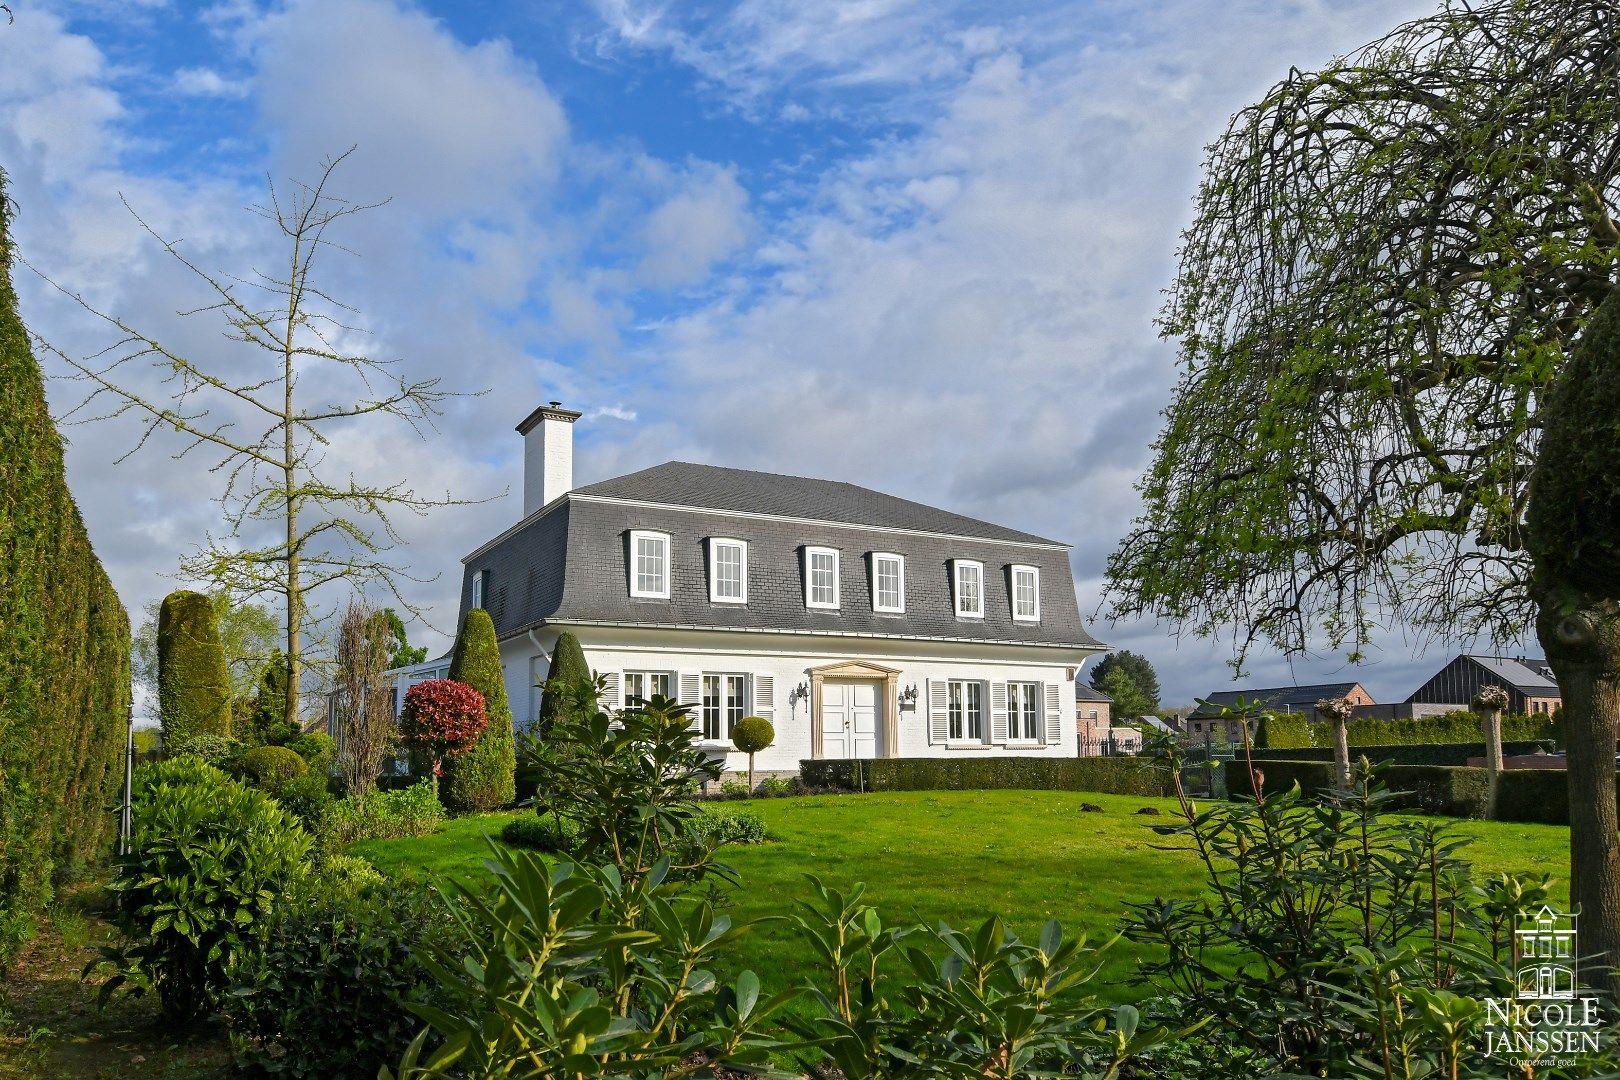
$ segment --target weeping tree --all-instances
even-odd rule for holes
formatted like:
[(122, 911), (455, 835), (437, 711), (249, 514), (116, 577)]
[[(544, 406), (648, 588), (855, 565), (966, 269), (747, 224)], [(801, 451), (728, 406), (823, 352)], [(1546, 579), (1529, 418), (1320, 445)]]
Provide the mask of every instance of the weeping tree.
[[(1206, 636), (1234, 630), (1238, 665), (1256, 643), (1296, 656), (1317, 649), (1343, 650), (1356, 659), (1374, 631), (1396, 621), (1437, 636), (1517, 640), (1533, 624), (1564, 692), (1571, 765), (1572, 886), (1590, 947), (1620, 948), (1620, 890), (1609, 884), (1618, 855), (1614, 804), (1615, 699), (1583, 688), (1602, 679), (1576, 667), (1575, 650), (1611, 671), (1620, 639), (1607, 630), (1606, 602), (1568, 565), (1552, 567), (1527, 535), (1527, 510), (1544, 496), (1536, 455), (1567, 397), (1549, 396), (1593, 313), (1612, 291), (1620, 232), (1614, 217), (1620, 156), (1620, 15), (1612, 3), (1587, 0), (1503, 0), (1449, 5), (1316, 72), (1293, 70), (1212, 144), (1160, 328), (1179, 343), (1184, 369), (1142, 487), (1143, 511), (1109, 561), (1109, 604), (1114, 617), (1156, 616)], [(1583, 523), (1604, 463), (1584, 461), (1583, 486), (1560, 494), (1553, 516)], [(1573, 544), (1565, 561), (1584, 565), (1599, 554), (1591, 544)]]
[(87, 387), (86, 396), (67, 416), (77, 423), (122, 418), (136, 429), (131, 455), (155, 440), (172, 446), (176, 457), (209, 457), (225, 528), (181, 560), (182, 576), (210, 583), (242, 601), (271, 597), (281, 610), (286, 670), (285, 721), (296, 725), (310, 640), (312, 594), (333, 583), (382, 589), (415, 614), (399, 589), (414, 577), (390, 555), (400, 540), (394, 519), (463, 501), (420, 494), (407, 483), (365, 481), (325, 460), (337, 438), (385, 439), (403, 427), (421, 436), (451, 394), (434, 378), (412, 380), (397, 374), (395, 361), (355, 348), (357, 313), (328, 293), (323, 274), (330, 258), (344, 252), (337, 234), (349, 218), (379, 206), (352, 202), (333, 193), (330, 182), (345, 154), (324, 163), (315, 182), (270, 189), (267, 201), (251, 210), (264, 224), (277, 265), (261, 271), (211, 271), (194, 262), (179, 241), (161, 236), (136, 214), (136, 221), (197, 284), (200, 300), (185, 316), (219, 322), (220, 346), (202, 353), (182, 349), (125, 315), (102, 309), (68, 287), (49, 281), (110, 332), (112, 343), (85, 356), (39, 342)]

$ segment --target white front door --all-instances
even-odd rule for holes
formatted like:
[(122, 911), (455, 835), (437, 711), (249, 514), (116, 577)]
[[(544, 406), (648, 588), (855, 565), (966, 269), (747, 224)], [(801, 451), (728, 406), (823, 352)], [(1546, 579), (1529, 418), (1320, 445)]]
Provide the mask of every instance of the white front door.
[(874, 758), (877, 754), (881, 709), (880, 684), (873, 682), (828, 682), (823, 683), (821, 699), (822, 727), (822, 757), (830, 759), (859, 758)]

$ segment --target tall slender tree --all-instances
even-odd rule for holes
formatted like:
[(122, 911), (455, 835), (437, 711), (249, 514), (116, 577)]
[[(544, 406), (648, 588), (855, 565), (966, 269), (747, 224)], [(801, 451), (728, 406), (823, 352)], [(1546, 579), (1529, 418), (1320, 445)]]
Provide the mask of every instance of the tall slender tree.
[[(1566, 614), (1583, 610), (1573, 593), (1554, 604), (1525, 533), (1540, 436), (1558, 406), (1548, 395), (1591, 312), (1612, 293), (1620, 249), (1620, 9), (1606, 0), (1457, 0), (1317, 72), (1293, 70), (1257, 104), (1239, 113), (1211, 148), (1161, 328), (1180, 343), (1185, 368), (1142, 490), (1145, 509), (1108, 564), (1113, 616), (1155, 615), (1208, 635), (1236, 628), (1239, 661), (1256, 641), (1297, 655), (1325, 645), (1358, 656), (1374, 630), (1392, 618), (1451, 639), (1484, 632), (1506, 643), (1533, 624), (1565, 691), (1583, 677), (1563, 640)], [(1571, 768), (1572, 889), (1583, 910), (1583, 944), (1620, 958), (1620, 891), (1599, 885), (1620, 854), (1613, 807), (1614, 704), (1602, 694), (1565, 699), (1569, 730), (1607, 734), (1571, 750), (1609, 790), (1584, 786), (1587, 768)], [(1601, 634), (1581, 647), (1601, 651), (1620, 643)], [(1570, 492), (1575, 504), (1608, 488)]]
[(326, 292), (320, 274), (329, 255), (343, 250), (331, 235), (346, 219), (381, 205), (350, 202), (330, 192), (329, 184), (346, 153), (323, 163), (316, 182), (279, 190), (272, 184), (265, 204), (252, 208), (282, 248), (282, 268), (245, 274), (207, 271), (135, 215), (142, 228), (199, 284), (205, 300), (184, 315), (219, 319), (225, 345), (208, 357), (183, 352), (124, 316), (102, 310), (66, 287), (51, 283), (114, 332), (114, 344), (84, 357), (41, 343), (89, 386), (87, 397), (70, 413), (79, 423), (125, 416), (138, 421), (138, 436), (127, 457), (163, 434), (179, 438), (179, 455), (212, 454), (226, 529), (181, 561), (186, 577), (215, 583), (241, 599), (275, 596), (283, 609), (287, 682), (286, 721), (297, 723), (313, 594), (332, 582), (381, 587), (414, 612), (399, 587), (412, 576), (389, 555), (399, 540), (393, 518), (463, 501), (422, 495), (405, 483), (372, 483), (323, 467), (334, 435), (355, 425), (394, 419), (420, 435), (450, 395), (437, 378), (410, 380), (393, 373), (394, 362), (349, 349), (354, 311)]
[(398, 740), (397, 727), (392, 689), (383, 676), (398, 643), (390, 620), (362, 598), (352, 598), (339, 620), (334, 692), (339, 750), (339, 762), (352, 797), (363, 801), (377, 780), (384, 760)]

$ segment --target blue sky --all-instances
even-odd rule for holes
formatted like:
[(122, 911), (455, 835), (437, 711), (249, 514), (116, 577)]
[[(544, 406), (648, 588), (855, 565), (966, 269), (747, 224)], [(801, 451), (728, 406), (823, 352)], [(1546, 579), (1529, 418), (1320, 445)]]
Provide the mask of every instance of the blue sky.
[[(575, 480), (584, 483), (674, 458), (849, 480), (1070, 541), (1083, 615), (1096, 610), (1104, 560), (1137, 508), (1134, 490), (1175, 380), (1174, 353), (1152, 326), (1207, 143), (1290, 65), (1316, 65), (1430, 9), (1411, 0), (980, 3), (581, 0), (548, 4), (225, 0), (217, 4), (15, 0), (16, 24), (0, 28), (0, 165), (10, 174), (21, 251), (45, 273), (201, 354), (219, 347), (211, 326), (174, 316), (196, 297), (141, 234), (119, 197), (208, 266), (237, 272), (264, 264), (274, 251), (242, 208), (263, 198), (265, 178), (309, 177), (322, 157), (357, 145), (338, 186), (356, 199), (392, 198), (343, 237), (356, 256), (331, 266), (333, 289), (361, 310), (370, 348), (485, 395), (458, 400), (428, 441), (373, 428), (344, 431), (331, 448), (337, 466), (491, 501), (404, 523), (413, 570), (444, 575), (411, 594), (445, 630), (462, 554), (519, 516), (519, 418), (552, 397), (582, 409)], [(133, 433), (115, 423), (70, 429), (69, 473), (97, 545), (132, 611), (171, 588), (178, 554), (218, 520), (205, 463), (171, 460), (160, 446), (114, 466)], [(1095, 622), (1096, 636), (1147, 654), (1161, 668), (1170, 704), (1231, 684), (1226, 644), (1175, 640), (1166, 626)], [(1446, 659), (1447, 642), (1423, 655), (1395, 628), (1360, 672), (1379, 699), (1397, 699)], [(74, 352), (99, 348), (101, 331), (24, 273), (25, 316), (35, 332)], [(1330, 654), (1293, 666), (1259, 655), (1250, 666), (1256, 684), (1341, 675), (1343, 660)], [(71, 406), (75, 388), (53, 383), (53, 405)]]

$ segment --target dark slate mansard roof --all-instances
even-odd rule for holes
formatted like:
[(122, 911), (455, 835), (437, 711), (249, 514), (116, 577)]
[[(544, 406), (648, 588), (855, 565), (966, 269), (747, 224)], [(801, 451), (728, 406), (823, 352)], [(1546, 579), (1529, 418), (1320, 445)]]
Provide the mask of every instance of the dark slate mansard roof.
[[(1100, 648), (1081, 625), (1066, 545), (850, 484), (675, 462), (577, 489), (466, 557), (460, 607), (463, 618), (470, 604), (472, 573), (490, 571), (486, 605), (502, 640), (544, 624), (597, 624), (908, 637)], [(632, 528), (666, 532), (673, 538), (670, 599), (631, 598), (627, 582), (627, 536)], [(710, 603), (705, 540), (714, 536), (748, 541), (748, 604)], [(805, 608), (802, 550), (807, 545), (840, 550), (840, 610)], [(868, 553), (878, 551), (905, 556), (906, 613), (880, 615), (872, 610)], [(981, 560), (985, 567), (985, 618), (956, 619), (951, 599), (949, 559)], [(1040, 569), (1040, 623), (1016, 623), (1011, 619), (1008, 565), (1032, 565)]]

